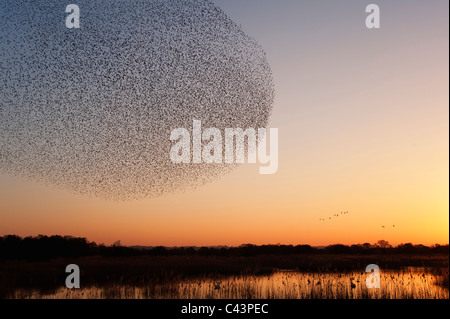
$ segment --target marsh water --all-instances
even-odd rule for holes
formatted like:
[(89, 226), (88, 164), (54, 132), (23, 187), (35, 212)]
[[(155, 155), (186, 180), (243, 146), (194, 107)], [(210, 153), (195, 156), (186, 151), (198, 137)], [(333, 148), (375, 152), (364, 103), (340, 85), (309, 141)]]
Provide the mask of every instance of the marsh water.
[(268, 275), (220, 276), (207, 276), (149, 285), (144, 283), (134, 286), (113, 283), (103, 286), (93, 286), (70, 290), (64, 287), (51, 292), (42, 293), (36, 290), (16, 290), (11, 298), (54, 298), (59, 299), (74, 298), (105, 299), (109, 298), (132, 299), (206, 299), (268, 299), (272, 298), (279, 299), (365, 299), (370, 298), (401, 299), (409, 298), (420, 299), (449, 299), (449, 290), (437, 284), (442, 279), (438, 276), (419, 268), (407, 268), (409, 269), (391, 271), (387, 270), (380, 272), (380, 288), (367, 289), (366, 284), (367, 273), (361, 272), (335, 273), (305, 273), (289, 270), (278, 270)]

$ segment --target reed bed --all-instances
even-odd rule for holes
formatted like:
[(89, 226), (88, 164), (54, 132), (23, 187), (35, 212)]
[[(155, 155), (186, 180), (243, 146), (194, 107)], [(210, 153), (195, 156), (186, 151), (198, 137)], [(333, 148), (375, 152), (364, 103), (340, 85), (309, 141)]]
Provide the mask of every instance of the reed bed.
[(421, 268), (409, 268), (401, 270), (386, 270), (380, 273), (380, 289), (367, 289), (365, 283), (367, 274), (363, 272), (347, 272), (343, 273), (323, 272), (301, 272), (293, 270), (284, 271), (278, 270), (268, 275), (256, 275), (246, 274), (227, 276), (216, 274), (210, 274), (193, 278), (183, 278), (175, 276), (170, 280), (159, 282), (144, 277), (135, 279), (136, 284), (130, 285), (119, 280), (102, 286), (96, 285), (74, 289), (61, 288), (48, 293), (33, 289), (17, 289), (8, 297), (22, 299), (26, 298), (53, 299), (449, 299), (449, 288), (439, 284), (448, 280), (448, 272), (434, 272)]

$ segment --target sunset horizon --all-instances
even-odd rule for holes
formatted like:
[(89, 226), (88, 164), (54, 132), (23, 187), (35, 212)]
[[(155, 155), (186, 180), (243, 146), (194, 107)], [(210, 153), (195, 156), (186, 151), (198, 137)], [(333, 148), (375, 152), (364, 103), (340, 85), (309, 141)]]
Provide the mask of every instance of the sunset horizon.
[(401, 242), (395, 243), (389, 241), (382, 238), (373, 242), (366, 241), (356, 242), (334, 242), (319, 244), (313, 244), (306, 242), (253, 242), (251, 241), (238, 244), (215, 243), (205, 244), (177, 244), (171, 245), (150, 243), (134, 242), (127, 243), (119, 239), (110, 242), (106, 242), (99, 240), (94, 240), (88, 237), (75, 235), (76, 234), (47, 234), (37, 233), (35, 234), (28, 234), (24, 235), (14, 234), (6, 234), (0, 235), (0, 237), (13, 236), (18, 236), (22, 238), (43, 236), (50, 237), (56, 236), (74, 238), (85, 238), (87, 241), (92, 242), (98, 245), (112, 246), (117, 244), (124, 247), (158, 247), (173, 248), (194, 247), (198, 248), (205, 247), (223, 247), (234, 248), (247, 245), (262, 246), (309, 246), (319, 248), (337, 245), (352, 246), (354, 245), (361, 246), (369, 244), (374, 247), (381, 241), (386, 242), (391, 246), (394, 247), (405, 245), (422, 246), (430, 247), (439, 246), (444, 246), (449, 245), (449, 242), (437, 242), (431, 243), (415, 242), (406, 240)]

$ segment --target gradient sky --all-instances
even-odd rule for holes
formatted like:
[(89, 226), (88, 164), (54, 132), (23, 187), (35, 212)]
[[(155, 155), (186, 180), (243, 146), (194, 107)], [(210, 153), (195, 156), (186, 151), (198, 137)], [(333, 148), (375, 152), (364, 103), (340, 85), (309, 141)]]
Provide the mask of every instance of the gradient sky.
[[(238, 245), (244, 243), (265, 244), (270, 243), (323, 245), (339, 243), (350, 244), (387, 240), (393, 244), (409, 242), (428, 244), (449, 242), (449, 62), (449, 4), (447, 0), (433, 1), (373, 1), (381, 7), (381, 29), (371, 31), (365, 27), (365, 6), (373, 2), (358, 1), (213, 0), (222, 9), (265, 49), (274, 75), (276, 98), (269, 126), (279, 128), (279, 169), (276, 175), (258, 175), (258, 165), (246, 164), (216, 182), (186, 193), (130, 202), (117, 202), (88, 197), (0, 174), (0, 235), (13, 234), (24, 236), (42, 234), (55, 234), (81, 236), (100, 243), (110, 244), (117, 240), (126, 245)], [(349, 211), (348, 215), (324, 222), (319, 220), (342, 211)]]

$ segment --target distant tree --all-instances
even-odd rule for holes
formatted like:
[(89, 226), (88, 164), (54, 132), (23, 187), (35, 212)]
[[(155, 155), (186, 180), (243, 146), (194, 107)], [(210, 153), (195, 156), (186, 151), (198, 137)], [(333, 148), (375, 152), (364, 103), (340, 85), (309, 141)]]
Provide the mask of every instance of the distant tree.
[(325, 251), (331, 253), (341, 254), (342, 253), (349, 253), (351, 248), (342, 244), (336, 244), (334, 245), (330, 245), (326, 247), (325, 246)]
[(392, 244), (391, 246), (388, 241), (384, 240), (379, 240), (375, 245), (376, 247), (383, 248), (392, 248)]
[(256, 247), (256, 245), (248, 243), (244, 244), (242, 244), (238, 247), (243, 248)]
[(397, 246), (397, 250), (403, 253), (412, 253), (416, 250), (414, 250), (414, 245), (411, 243), (404, 243), (406, 244), (401, 244)]

